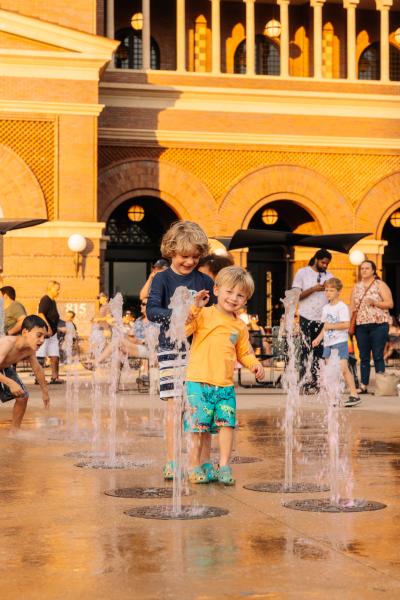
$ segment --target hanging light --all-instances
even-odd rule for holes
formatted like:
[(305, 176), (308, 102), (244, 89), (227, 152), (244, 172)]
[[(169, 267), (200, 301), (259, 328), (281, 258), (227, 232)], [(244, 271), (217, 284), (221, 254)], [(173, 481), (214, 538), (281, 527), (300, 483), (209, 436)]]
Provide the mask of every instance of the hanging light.
[(128, 209), (127, 214), (128, 218), (132, 221), (135, 222), (139, 222), (143, 220), (145, 213), (144, 208), (138, 205), (133, 205)]
[(262, 212), (262, 216), (261, 217), (263, 222), (267, 225), (274, 225), (278, 220), (278, 214), (276, 210), (272, 208), (267, 208)]
[(137, 31), (142, 30), (143, 26), (143, 14), (139, 12), (134, 14), (131, 19), (131, 27), (135, 30)]
[(266, 24), (263, 32), (264, 36), (271, 38), (276, 38), (280, 36), (281, 32), (281, 25), (279, 21), (273, 18), (269, 21)]
[(395, 211), (390, 217), (390, 222), (393, 227), (398, 228), (400, 227), (400, 211)]
[(400, 27), (395, 31), (393, 36), (396, 43), (400, 45)]

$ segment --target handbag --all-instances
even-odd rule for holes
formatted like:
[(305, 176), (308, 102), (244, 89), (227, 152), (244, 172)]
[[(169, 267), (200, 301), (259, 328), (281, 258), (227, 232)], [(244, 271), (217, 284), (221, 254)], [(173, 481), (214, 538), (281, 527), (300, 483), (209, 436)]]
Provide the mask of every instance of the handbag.
[(353, 310), (350, 321), (350, 323), (348, 331), (348, 332), (350, 336), (355, 335), (357, 314), (362, 302), (363, 301), (366, 294), (374, 282), (375, 278), (364, 292), (363, 296), (362, 296), (358, 306), (357, 309)]

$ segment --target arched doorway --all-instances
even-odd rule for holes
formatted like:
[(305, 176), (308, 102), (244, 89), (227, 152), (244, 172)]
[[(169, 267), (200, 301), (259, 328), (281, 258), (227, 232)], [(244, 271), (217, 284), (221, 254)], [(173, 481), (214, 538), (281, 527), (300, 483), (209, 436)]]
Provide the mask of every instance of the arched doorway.
[[(249, 270), (252, 274), (255, 281), (256, 289), (255, 293), (248, 305), (248, 313), (259, 315), (259, 320), (263, 325), (272, 326), (279, 325), (282, 309), (280, 299), (283, 298), (284, 292), (289, 286), (291, 279), (291, 265), (293, 261), (293, 248), (285, 246), (268, 246), (264, 248), (250, 249), (247, 262)], [(311, 227), (310, 232), (314, 233), (312, 228), (315, 223), (314, 219), (304, 208), (292, 201), (283, 199), (266, 204), (256, 211), (249, 223), (248, 228), (257, 229), (285, 231), (296, 231), (302, 226), (302, 232), (306, 223)]]
[(155, 197), (141, 196), (124, 201), (114, 210), (107, 221), (106, 234), (109, 239), (107, 246), (105, 257), (104, 290), (111, 296), (118, 292), (122, 293), (124, 297), (124, 306), (138, 313), (139, 303), (139, 293), (150, 272), (152, 263), (160, 257), (160, 242), (163, 234), (178, 217), (174, 211), (161, 200)]
[(381, 238), (389, 243), (384, 252), (382, 265), (383, 269), (383, 278), (392, 291), (394, 303), (393, 314), (397, 317), (400, 313), (400, 256), (399, 252), (400, 244), (400, 208), (397, 208), (388, 218), (383, 228)]

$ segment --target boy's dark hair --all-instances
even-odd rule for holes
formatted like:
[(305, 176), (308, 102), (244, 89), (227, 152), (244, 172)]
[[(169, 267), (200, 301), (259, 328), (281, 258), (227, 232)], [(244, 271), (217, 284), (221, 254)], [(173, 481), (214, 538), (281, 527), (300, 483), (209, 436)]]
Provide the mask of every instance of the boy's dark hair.
[(10, 286), (4, 286), (0, 288), (0, 292), (4, 295), (5, 294), (11, 298), (11, 300), (15, 301), (16, 296), (16, 292), (14, 288)]
[(208, 256), (200, 258), (198, 267), (207, 266), (209, 270), (215, 278), (221, 269), (234, 264), (233, 257), (227, 254), (225, 255), (210, 254)]
[(43, 328), (47, 330), (47, 325), (45, 321), (40, 317), (36, 315), (29, 315), (22, 321), (21, 331), (25, 330), (30, 331), (36, 327)]

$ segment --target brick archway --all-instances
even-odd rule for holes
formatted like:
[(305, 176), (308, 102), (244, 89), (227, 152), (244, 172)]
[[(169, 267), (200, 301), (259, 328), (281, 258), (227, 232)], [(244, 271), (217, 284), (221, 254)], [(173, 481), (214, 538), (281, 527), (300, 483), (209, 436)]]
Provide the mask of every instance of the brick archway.
[(47, 219), (47, 212), (45, 199), (41, 188), (35, 176), (28, 166), (21, 157), (8, 147), (0, 144), (0, 188), (1, 192), (0, 203), (3, 218), (42, 218)]
[(368, 231), (372, 232), (375, 239), (381, 238), (383, 228), (389, 216), (400, 204), (400, 172), (396, 172), (386, 177), (381, 180), (367, 192), (358, 205), (356, 212), (356, 220), (357, 230), (362, 231)]
[(243, 176), (235, 184), (226, 194), (220, 206), (220, 223), (223, 230), (223, 235), (230, 235), (238, 229), (247, 227), (253, 215), (264, 204), (277, 199), (292, 199), (310, 213), (320, 226), (322, 233), (345, 232), (353, 230), (351, 210), (345, 199), (335, 187), (325, 178), (315, 171), (302, 167), (287, 165), (278, 165), (267, 167), (262, 167)]
[(210, 237), (216, 234), (216, 204), (211, 194), (205, 185), (191, 173), (169, 162), (144, 159), (134, 159), (129, 161), (121, 161), (100, 172), (99, 177), (99, 199), (98, 216), (99, 220), (106, 220), (114, 209), (126, 199), (140, 195), (156, 196), (166, 202), (176, 213), (181, 218), (195, 221), (202, 225)]

